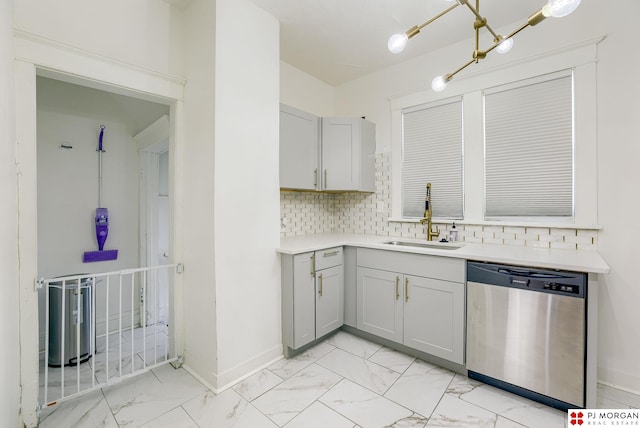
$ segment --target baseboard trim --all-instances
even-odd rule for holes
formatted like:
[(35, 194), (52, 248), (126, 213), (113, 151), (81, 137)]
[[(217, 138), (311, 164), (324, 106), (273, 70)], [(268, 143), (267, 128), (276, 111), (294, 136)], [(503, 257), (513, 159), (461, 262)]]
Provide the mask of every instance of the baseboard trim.
[(221, 373), (217, 374), (217, 385), (223, 385), (217, 387), (217, 392), (221, 392), (229, 388), (262, 370), (279, 360), (283, 358), (282, 347), (280, 343), (271, 348)]

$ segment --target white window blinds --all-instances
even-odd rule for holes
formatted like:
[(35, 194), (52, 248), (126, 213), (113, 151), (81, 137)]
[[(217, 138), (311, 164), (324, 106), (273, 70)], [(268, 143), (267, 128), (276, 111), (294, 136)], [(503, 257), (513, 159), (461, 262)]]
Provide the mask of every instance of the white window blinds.
[(423, 105), (403, 110), (402, 192), (402, 217), (423, 217), (425, 208), (426, 182), (432, 183), (432, 193), (431, 197), (433, 216), (442, 218), (461, 219), (463, 215), (463, 178), (462, 99), (458, 97), (434, 104)]
[(485, 127), (485, 217), (562, 217), (573, 216), (573, 114), (572, 73), (567, 71), (484, 91)]

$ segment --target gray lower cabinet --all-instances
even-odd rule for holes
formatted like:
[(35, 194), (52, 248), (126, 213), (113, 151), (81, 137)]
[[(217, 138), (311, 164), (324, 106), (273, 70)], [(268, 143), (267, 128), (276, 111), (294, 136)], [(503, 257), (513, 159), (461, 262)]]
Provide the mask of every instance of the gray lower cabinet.
[(464, 359), (464, 284), (429, 278), (405, 275), (404, 334), (403, 343), (407, 346), (463, 365)]
[(339, 265), (316, 272), (315, 287), (315, 338), (321, 337), (342, 326), (344, 321), (344, 276), (343, 265)]
[(294, 255), (281, 255), (282, 271), (282, 323), (283, 343), (286, 357), (289, 350), (296, 350), (312, 342), (316, 339), (342, 326), (344, 319), (344, 275), (342, 246), (330, 249)]
[(363, 267), (357, 267), (357, 329), (397, 342), (403, 342), (403, 300), (400, 294), (400, 285), (403, 275), (398, 273)]
[[(464, 364), (465, 270), (464, 261), (449, 258), (364, 249), (358, 249), (357, 285), (357, 328), (364, 331), (438, 357), (460, 364)], [(394, 271), (394, 267), (401, 268), (403, 271)]]

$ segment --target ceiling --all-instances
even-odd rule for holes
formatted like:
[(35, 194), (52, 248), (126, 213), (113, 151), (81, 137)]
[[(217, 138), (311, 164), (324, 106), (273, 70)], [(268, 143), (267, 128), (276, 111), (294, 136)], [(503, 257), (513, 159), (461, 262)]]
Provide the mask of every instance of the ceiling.
[[(248, 0), (275, 16), (280, 22), (281, 60), (288, 63), (321, 80), (335, 86), (373, 72), (462, 40), (472, 38), (474, 15), (465, 7), (458, 7), (448, 14), (428, 26), (399, 54), (392, 54), (387, 49), (387, 41), (390, 35), (403, 32), (414, 25), (419, 25), (452, 5), (452, 1), (442, 0)], [(496, 30), (508, 24), (525, 22), (530, 15), (540, 9), (547, 2), (543, 0), (482, 0), (480, 9), (481, 15), (487, 18), (491, 26)]]

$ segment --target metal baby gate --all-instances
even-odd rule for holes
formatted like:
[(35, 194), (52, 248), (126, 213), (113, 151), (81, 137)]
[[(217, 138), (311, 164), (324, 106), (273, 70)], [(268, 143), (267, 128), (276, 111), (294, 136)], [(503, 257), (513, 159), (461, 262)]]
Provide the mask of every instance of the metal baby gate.
[(175, 344), (177, 330), (171, 320), (174, 310), (175, 275), (183, 270), (181, 263), (100, 273), (84, 274), (39, 280), (38, 287), (44, 289), (44, 353), (40, 361), (40, 408), (48, 407), (77, 396), (111, 385), (140, 374), (167, 363), (181, 363)]

